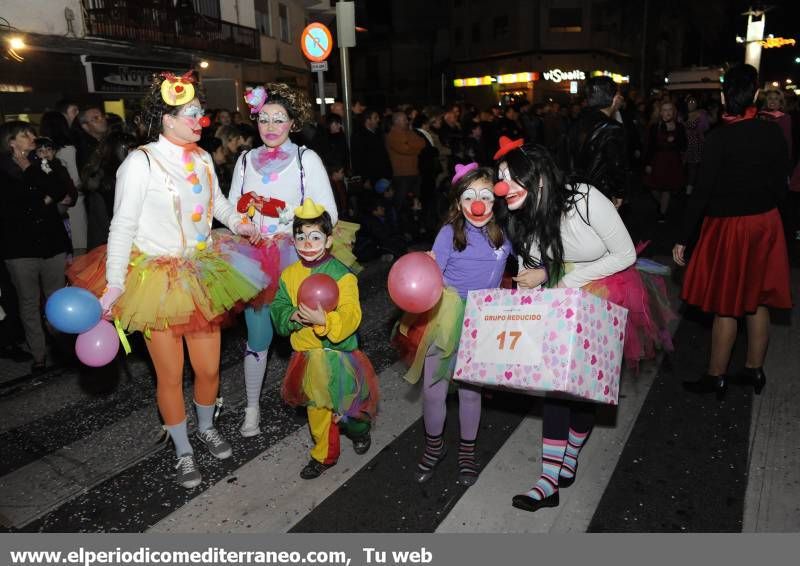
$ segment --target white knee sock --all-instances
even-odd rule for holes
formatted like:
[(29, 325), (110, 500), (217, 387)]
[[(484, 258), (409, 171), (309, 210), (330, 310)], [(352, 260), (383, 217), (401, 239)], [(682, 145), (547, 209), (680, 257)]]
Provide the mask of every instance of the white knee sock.
[(268, 350), (257, 352), (250, 350), (248, 346), (246, 350), (244, 360), (244, 369), (246, 390), (247, 402), (247, 407), (255, 408), (259, 407), (259, 401), (267, 364), (267, 356)]

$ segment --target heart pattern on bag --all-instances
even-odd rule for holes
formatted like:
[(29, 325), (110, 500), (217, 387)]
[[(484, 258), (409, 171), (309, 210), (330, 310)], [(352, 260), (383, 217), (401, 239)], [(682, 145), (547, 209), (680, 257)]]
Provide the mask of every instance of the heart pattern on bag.
[[(466, 305), (462, 332), (454, 375), (457, 380), (478, 385), (513, 390), (529, 394), (557, 391), (582, 399), (608, 404), (617, 404), (624, 334), (618, 328), (624, 328), (627, 313), (625, 309), (579, 289), (518, 289), (512, 290), (494, 289), (470, 292)], [(482, 326), (484, 305), (495, 307), (507, 307), (512, 311), (522, 305), (543, 306), (542, 322), (545, 326), (539, 366), (521, 364), (485, 363), (474, 356), (479, 330)], [(482, 339), (491, 339), (483, 333)]]

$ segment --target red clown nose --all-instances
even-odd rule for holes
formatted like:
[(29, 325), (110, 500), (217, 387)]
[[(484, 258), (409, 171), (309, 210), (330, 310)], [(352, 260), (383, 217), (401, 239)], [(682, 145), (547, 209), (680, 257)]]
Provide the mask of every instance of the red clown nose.
[(486, 211), (486, 207), (484, 203), (480, 201), (476, 201), (471, 204), (470, 209), (472, 214), (476, 216), (483, 216)]
[(510, 188), (507, 182), (501, 181), (494, 185), (493, 191), (496, 196), (501, 197), (505, 197), (508, 193)]
[(202, 116), (199, 121), (199, 125), (203, 128), (206, 128), (210, 126), (211, 122), (209, 117), (207, 116)]

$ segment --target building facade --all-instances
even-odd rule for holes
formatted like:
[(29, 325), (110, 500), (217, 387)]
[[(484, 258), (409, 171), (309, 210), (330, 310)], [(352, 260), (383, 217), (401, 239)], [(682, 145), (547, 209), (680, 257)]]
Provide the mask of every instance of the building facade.
[(584, 81), (592, 75), (602, 74), (611, 75), (618, 83), (629, 83), (636, 72), (640, 46), (645, 39), (643, 23), (647, 17), (641, 2), (594, 0), (510, 0), (503, 2), (488, 0), (450, 0), (450, 43), (451, 63), (448, 69), (448, 82), (453, 98), (466, 100), (482, 107), (525, 101), (536, 102), (551, 100), (564, 101), (581, 91)]
[(9, 24), (0, 28), (0, 39), (5, 50), (11, 38), (20, 38), (26, 46), (16, 51), (22, 60), (9, 57), (0, 59), (0, 114), (3, 119), (38, 114), (65, 96), (82, 103), (99, 102), (125, 114), (136, 109), (153, 73), (163, 71), (183, 72), (195, 68), (205, 82), (208, 106), (240, 110), (244, 86), (278, 80), (304, 88), (310, 86), (310, 74), (299, 48), (299, 37), (308, 20), (307, 0), (3, 0), (0, 14)]

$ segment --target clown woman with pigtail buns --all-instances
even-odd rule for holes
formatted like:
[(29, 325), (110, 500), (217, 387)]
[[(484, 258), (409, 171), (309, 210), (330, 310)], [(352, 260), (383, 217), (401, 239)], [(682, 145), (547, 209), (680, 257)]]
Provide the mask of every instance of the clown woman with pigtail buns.
[(189, 440), (183, 394), (184, 341), (194, 372), (194, 401), (197, 414), (197, 439), (215, 458), (224, 459), (232, 456), (231, 446), (212, 425), (219, 385), (220, 325), (230, 310), (243, 306), (270, 283), (257, 260), (251, 258), (249, 242), (222, 241), (210, 230), (214, 218), (254, 244), (261, 236), (251, 223), (247, 223), (221, 193), (211, 157), (196, 145), (208, 120), (204, 115), (200, 88), (191, 70), (180, 78), (166, 72), (154, 78), (152, 88), (143, 105), (150, 142), (131, 153), (118, 169), (113, 218), (107, 244), (78, 259), (67, 273), (73, 284), (89, 289), (99, 296), (106, 317), (114, 319), (119, 330), (142, 331), (156, 372), (158, 409), (177, 452), (177, 482), (185, 488), (194, 488), (202, 482)]
[(242, 154), (236, 163), (228, 199), (237, 209), (243, 222), (252, 226), (261, 238), (254, 251), (271, 282), (245, 309), (248, 336), (244, 356), (244, 368), (247, 404), (240, 432), (245, 438), (260, 435), (260, 413), (259, 400), (266, 371), (268, 350), (273, 338), (273, 328), (270, 318), (270, 305), (278, 288), (278, 279), (282, 270), (298, 259), (292, 241), (292, 225), (295, 208), (300, 206), (305, 198), (311, 198), (327, 210), (335, 229), (334, 255), (349, 267), (355, 268), (355, 259), (348, 247), (338, 243), (353, 240), (359, 226), (339, 221), (334, 196), (325, 167), (318, 154), (291, 141), (289, 133), (298, 131), (312, 119), (312, 108), (305, 94), (282, 83), (271, 83), (247, 90), (244, 98), (250, 109), (251, 116), (257, 123), (259, 135), (264, 145)]
[[(415, 480), (420, 483), (427, 482), (433, 475), (436, 467), (445, 457), (447, 450), (443, 437), (446, 413), (445, 403), (455, 364), (464, 315), (466, 297), (469, 291), (496, 287), (500, 285), (511, 246), (494, 217), (493, 170), (471, 163), (456, 166), (447, 219), (437, 235), (431, 253), (442, 272), (446, 287), (439, 302), (431, 311), (421, 314), (405, 314), (396, 328), (393, 341), (410, 367), (404, 378), (414, 384), (423, 376), (423, 413), (425, 428), (425, 448), (415, 471)], [(459, 405), (460, 441), (458, 453), (459, 473), (457, 481), (463, 485), (471, 485), (477, 480), (479, 469), (475, 456), (476, 440), (481, 412), (481, 389), (459, 382)]]

